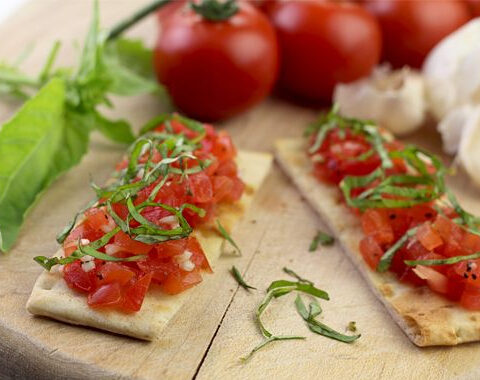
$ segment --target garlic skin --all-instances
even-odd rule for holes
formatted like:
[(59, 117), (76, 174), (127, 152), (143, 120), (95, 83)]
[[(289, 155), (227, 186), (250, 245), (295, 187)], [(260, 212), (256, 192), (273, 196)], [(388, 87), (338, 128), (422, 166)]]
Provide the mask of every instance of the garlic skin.
[(334, 91), (334, 102), (338, 104), (341, 114), (348, 117), (372, 120), (397, 135), (406, 135), (421, 127), (425, 119), (426, 109), (424, 82), (421, 75), (408, 68), (392, 71), (386, 66), (380, 66), (375, 69), (370, 77), (347, 84), (338, 84)]
[(464, 124), (458, 149), (458, 153), (456, 159), (457, 161), (473, 181), (476, 185), (480, 187), (480, 110), (480, 105), (476, 105), (472, 110), (466, 119)]
[(452, 155), (458, 152), (463, 130), (467, 124), (469, 119), (472, 118), (477, 110), (473, 105), (464, 105), (448, 112), (438, 125), (437, 128), (441, 135), (443, 143), (443, 148), (445, 152)]
[(463, 26), (437, 44), (427, 57), (422, 70), (425, 78), (426, 94), (427, 101), (430, 111), (437, 120), (441, 120), (453, 109), (466, 104), (480, 104), (480, 18), (476, 18)]

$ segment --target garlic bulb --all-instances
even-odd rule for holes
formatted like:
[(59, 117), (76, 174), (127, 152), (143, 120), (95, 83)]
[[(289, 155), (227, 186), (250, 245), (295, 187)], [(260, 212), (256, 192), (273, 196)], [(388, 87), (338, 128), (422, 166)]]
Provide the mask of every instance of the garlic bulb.
[(476, 18), (442, 40), (431, 52), (428, 56), (423, 67), (423, 73), (425, 78), (426, 94), (429, 109), (436, 118), (440, 120), (453, 109), (465, 104), (480, 104), (480, 18)]
[(424, 122), (426, 107), (424, 96), (424, 84), (421, 75), (407, 68), (392, 71), (384, 65), (375, 69), (371, 76), (348, 84), (338, 84), (334, 91), (334, 101), (339, 105), (340, 113), (345, 116), (373, 120), (383, 127), (398, 135), (408, 134), (421, 126)]
[(449, 154), (456, 154), (458, 151), (463, 131), (468, 121), (474, 114), (477, 111), (476, 108), (470, 105), (465, 105), (454, 109), (447, 113), (443, 119), (439, 123), (437, 128), (440, 133), (442, 138), (444, 151)]
[(473, 107), (465, 121), (458, 149), (457, 160), (477, 186), (480, 186), (480, 105)]

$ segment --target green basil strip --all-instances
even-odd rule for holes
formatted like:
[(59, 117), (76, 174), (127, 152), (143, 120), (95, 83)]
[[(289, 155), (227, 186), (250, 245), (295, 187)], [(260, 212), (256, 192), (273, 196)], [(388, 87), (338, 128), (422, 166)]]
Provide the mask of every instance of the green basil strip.
[(301, 282), (294, 282), (286, 280), (278, 280), (272, 282), (267, 290), (267, 291), (278, 290), (275, 296), (277, 298), (287, 293), (292, 290), (299, 291), (322, 299), (329, 300), (329, 297), (328, 293), (322, 290), (315, 287), (311, 282), (307, 283)]
[[(320, 335), (346, 343), (351, 343), (358, 339), (362, 335), (346, 335), (338, 332), (326, 325), (316, 320), (315, 318), (319, 313), (315, 306), (310, 305), (310, 312), (308, 312), (305, 305), (299, 294), (295, 301), (295, 305), (298, 312), (307, 323), (307, 325), (311, 331)], [(311, 311), (313, 307), (317, 310), (313, 315)]]
[(219, 219), (216, 220), (217, 224), (217, 228), (223, 238), (229, 242), (238, 252), (241, 256), (241, 251), (239, 247), (226, 230), (221, 224)]
[(319, 244), (323, 246), (330, 246), (334, 244), (335, 240), (332, 236), (322, 231), (318, 231), (314, 238), (313, 239), (309, 247), (309, 251), (312, 252), (317, 250)]
[(238, 269), (234, 266), (233, 265), (230, 271), (232, 275), (240, 286), (244, 288), (244, 289), (248, 291), (251, 289), (256, 290), (256, 288), (247, 284), (243, 278), (241, 274)]
[(300, 282), (308, 283), (309, 284), (314, 285), (313, 282), (307, 279), (303, 278), (297, 274), (297, 273), (290, 269), (286, 267), (284, 267), (283, 270), (285, 273), (295, 278)]
[(146, 255), (138, 255), (125, 258), (120, 258), (108, 255), (97, 250), (88, 245), (84, 246), (79, 245), (79, 250), (83, 255), (87, 255), (104, 261), (125, 262), (129, 262), (142, 260), (146, 258)]
[(275, 341), (296, 340), (302, 340), (306, 339), (306, 337), (300, 336), (282, 335), (278, 335), (280, 336), (271, 336), (263, 341), (255, 347), (252, 350), (249, 354), (241, 358), (240, 358), (242, 362), (246, 362), (258, 351), (270, 343), (274, 342)]
[(469, 255), (461, 256), (456, 256), (443, 259), (438, 259), (416, 260), (405, 260), (404, 263), (409, 266), (414, 266), (418, 265), (427, 266), (446, 265), (450, 265), (458, 263), (464, 261), (474, 260), (480, 258), (480, 252)]
[(171, 118), (171, 114), (165, 113), (162, 114), (157, 116), (152, 119), (145, 124), (145, 125), (141, 127), (140, 131), (140, 135), (146, 134), (148, 132), (163, 124), (165, 121), (170, 119)]
[(62, 244), (66, 238), (70, 233), (74, 227), (79, 216), (89, 209), (97, 203), (97, 199), (94, 199), (78, 212), (76, 214), (72, 220), (67, 224), (61, 232), (57, 235), (56, 240), (59, 244)]
[(406, 232), (402, 237), (395, 242), (382, 256), (377, 266), (376, 270), (379, 272), (384, 272), (388, 270), (390, 266), (394, 256), (399, 249), (408, 241), (408, 239), (416, 234), (418, 227), (414, 227)]

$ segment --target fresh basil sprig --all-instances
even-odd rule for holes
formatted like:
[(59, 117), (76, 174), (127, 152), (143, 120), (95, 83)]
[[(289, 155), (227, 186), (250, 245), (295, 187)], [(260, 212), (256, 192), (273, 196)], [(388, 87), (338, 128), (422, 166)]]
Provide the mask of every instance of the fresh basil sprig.
[[(0, 251), (5, 252), (11, 248), (17, 237), (25, 216), (40, 194), (62, 174), (79, 163), (88, 149), (90, 131), (97, 130), (109, 139), (117, 143), (130, 143), (135, 139), (129, 123), (124, 120), (111, 120), (98, 110), (100, 106), (112, 107), (110, 95), (130, 96), (145, 93), (161, 93), (162, 89), (155, 79), (152, 64), (152, 52), (139, 41), (118, 38), (119, 34), (134, 23), (121, 21), (122, 28), (113, 28), (118, 32), (113, 36), (100, 29), (98, 4), (95, 0), (92, 19), (77, 67), (57, 68), (55, 62), (60, 46), (59, 41), (54, 44), (41, 71), (34, 77), (29, 76), (13, 65), (0, 64), (0, 94), (17, 96), (27, 100), (14, 116), (0, 128), (0, 156), (9, 158), (0, 163), (1, 178), (0, 183)], [(169, 1), (156, 1), (136, 13), (135, 22)]]

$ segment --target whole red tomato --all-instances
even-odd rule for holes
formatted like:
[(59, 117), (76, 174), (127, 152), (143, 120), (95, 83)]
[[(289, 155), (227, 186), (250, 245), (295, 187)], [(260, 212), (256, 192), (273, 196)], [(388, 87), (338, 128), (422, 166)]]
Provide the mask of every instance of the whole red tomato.
[(400, 67), (407, 65), (419, 68), (422, 64), (424, 59), (431, 49), (441, 40), (470, 19), (469, 9), (466, 2), (455, 0), (428, 1), (424, 0), (372, 0), (364, 2), (366, 9), (378, 18), (383, 34), (383, 58), (395, 67)]
[(375, 19), (359, 5), (315, 0), (270, 2), (267, 11), (273, 24), (276, 29), (280, 47), (281, 57), (280, 86), (292, 94), (311, 101), (330, 101), (334, 86), (339, 82), (349, 82), (369, 74), (372, 68), (379, 62), (381, 50), (381, 36), (380, 29)]
[(466, 0), (467, 4), (468, 5), (471, 12), (474, 17), (479, 17), (480, 15), (480, 0)]
[[(238, 10), (231, 17), (220, 21), (209, 20), (198, 13), (187, 3), (168, 12), (168, 17), (161, 17), (161, 30), (154, 52), (154, 65), (158, 80), (166, 86), (176, 106), (187, 115), (205, 121), (210, 121), (227, 118), (247, 109), (267, 97), (278, 75), (278, 47), (275, 32), (265, 15), (248, 3), (239, 0), (236, 4)], [(204, 0), (204, 3), (213, 3), (217, 1)], [(235, 6), (231, 1), (229, 6)]]

